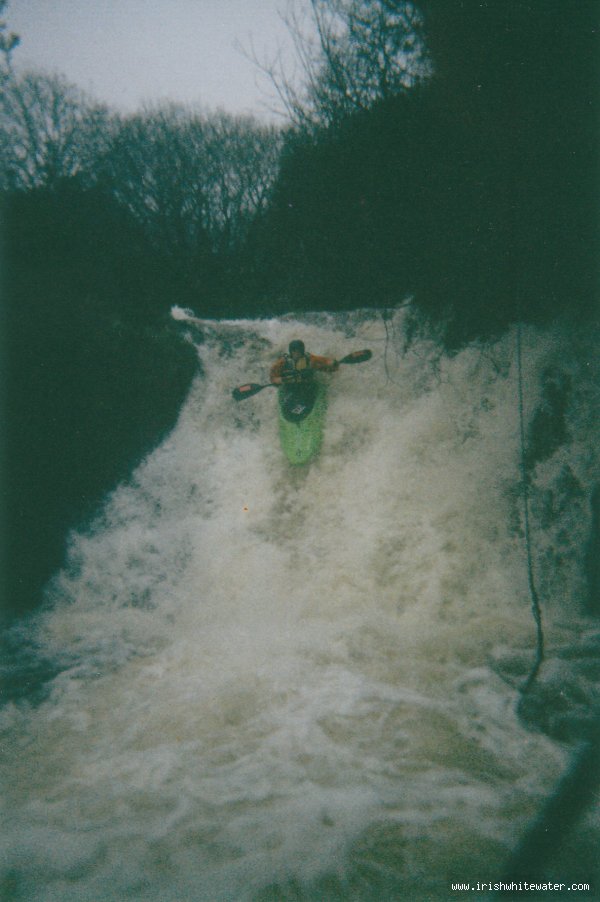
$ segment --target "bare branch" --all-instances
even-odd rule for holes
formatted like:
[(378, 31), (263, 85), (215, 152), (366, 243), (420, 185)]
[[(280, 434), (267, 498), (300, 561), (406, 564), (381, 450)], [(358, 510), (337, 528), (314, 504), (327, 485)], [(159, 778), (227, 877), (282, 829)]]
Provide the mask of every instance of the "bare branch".
[[(14, 50), (20, 43), (20, 39), (18, 35), (11, 32), (7, 32), (7, 27), (6, 22), (0, 19), (0, 52), (4, 59), (4, 70), (0, 69), (0, 84), (7, 77), (13, 74), (11, 55)], [(0, 0), (0, 16), (4, 15), (7, 5), (6, 0)]]
[(110, 139), (111, 117), (107, 110), (89, 100), (83, 93), (59, 76), (48, 76), (30, 72), (18, 77), (11, 72), (4, 82), (0, 100), (0, 134), (4, 152), (0, 169), (0, 185), (4, 188), (30, 188), (42, 185), (52, 185), (61, 179), (81, 174), (91, 179), (94, 162), (105, 150)]
[(301, 17), (296, 8), (291, 7), (283, 18), (291, 38), (298, 68), (302, 76), (300, 82), (284, 71), (280, 55), (270, 62), (259, 62), (253, 53), (253, 61), (268, 78), (293, 125), (307, 131), (332, 124), (356, 111), (367, 109), (378, 101), (408, 90), (419, 80), (429, 76), (429, 70), (422, 37), (422, 22), (414, 4), (406, 0), (310, 0), (310, 23)]
[(261, 126), (252, 117), (233, 117), (220, 112), (206, 116), (189, 112), (185, 108), (170, 106), (150, 110), (122, 121), (112, 148), (104, 162), (105, 176), (119, 201), (129, 209), (158, 247), (170, 253), (181, 254), (182, 250), (192, 256), (203, 249), (216, 253), (227, 253), (237, 246), (257, 212), (263, 208), (277, 173), (281, 138), (278, 128)]

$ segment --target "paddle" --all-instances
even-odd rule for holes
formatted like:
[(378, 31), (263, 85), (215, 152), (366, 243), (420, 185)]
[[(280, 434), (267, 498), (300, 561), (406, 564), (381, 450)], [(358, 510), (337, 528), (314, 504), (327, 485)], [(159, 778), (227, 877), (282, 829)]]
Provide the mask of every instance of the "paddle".
[[(268, 387), (278, 387), (275, 383), (258, 384), (250, 383), (233, 389), (232, 394), (234, 400), (241, 401), (254, 395)], [(365, 362), (372, 357), (372, 350), (364, 349), (366, 350), (357, 351), (350, 353), (339, 361), (340, 364), (353, 364)]]

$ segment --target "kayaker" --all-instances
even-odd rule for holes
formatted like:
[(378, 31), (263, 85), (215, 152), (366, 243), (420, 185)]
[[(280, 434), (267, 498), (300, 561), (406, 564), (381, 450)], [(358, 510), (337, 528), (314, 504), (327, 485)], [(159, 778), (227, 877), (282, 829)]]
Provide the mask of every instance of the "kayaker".
[(297, 339), (290, 342), (288, 349), (288, 353), (278, 359), (270, 369), (270, 382), (276, 385), (299, 382), (304, 378), (311, 375), (311, 370), (317, 370), (333, 372), (338, 369), (339, 363), (336, 359), (314, 355), (306, 352), (304, 343)]

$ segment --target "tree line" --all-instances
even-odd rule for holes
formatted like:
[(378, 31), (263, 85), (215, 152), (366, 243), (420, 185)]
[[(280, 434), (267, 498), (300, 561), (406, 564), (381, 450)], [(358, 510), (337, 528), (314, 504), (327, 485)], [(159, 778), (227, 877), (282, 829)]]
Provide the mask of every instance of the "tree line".
[(264, 209), (277, 172), (281, 139), (280, 130), (246, 117), (237, 117), (220, 112), (202, 115), (173, 104), (146, 110), (132, 116), (120, 116), (99, 105), (61, 76), (30, 72), (18, 76), (9, 68), (5, 73), (0, 109), (0, 138), (3, 164), (0, 168), (0, 189), (8, 200), (9, 225), (28, 196), (31, 211), (42, 198), (79, 195), (85, 205), (92, 196), (105, 208), (113, 208), (144, 236), (149, 252), (160, 254), (179, 273), (196, 280), (195, 290), (210, 296), (208, 285), (202, 290), (202, 277), (227, 261), (242, 244), (253, 218)]
[[(537, 322), (560, 316), (594, 316), (597, 310), (598, 0), (544, 0), (309, 0), (306, 18), (297, 9), (287, 17), (303, 78), (291, 80), (276, 60), (256, 61), (271, 83), (283, 124), (278, 127), (249, 118), (168, 104), (120, 116), (56, 74), (17, 71), (18, 38), (0, 21), (0, 189), (3, 229), (6, 413), (10, 424), (4, 452), (10, 477), (3, 489), (8, 509), (6, 594), (25, 606), (60, 561), (66, 528), (90, 515), (101, 496), (171, 426), (197, 364), (191, 349), (181, 345), (169, 324), (168, 309), (175, 302), (206, 316), (245, 316), (307, 310), (391, 306), (411, 296), (414, 329), (433, 321), (449, 348), (498, 333), (516, 319)], [(0, 0), (0, 20), (8, 4)]]
[[(302, 94), (273, 73), (297, 127), (284, 144), (280, 169), (267, 215), (261, 219), (254, 258), (274, 262), (263, 284), (299, 308), (308, 304), (329, 309), (387, 304), (412, 296), (415, 319), (436, 322), (450, 347), (499, 333), (515, 320), (538, 322), (561, 316), (593, 317), (598, 311), (598, 77), (600, 20), (598, 0), (566, 4), (553, 0), (459, 0), (422, 0), (418, 3), (313, 0), (312, 6), (320, 19), (318, 43), (304, 49), (310, 77)], [(347, 22), (333, 29), (328, 17), (342, 8)], [(395, 37), (397, 52), (380, 50), (389, 45), (387, 23)], [(354, 72), (369, 73), (357, 83), (366, 86), (363, 93), (355, 91)], [(355, 65), (356, 46), (363, 48)]]
[(599, 3), (595, 0), (581, 0), (572, 7), (554, 0), (462, 0), (454, 5), (440, 0), (309, 0), (307, 17), (291, 11), (287, 18), (303, 77), (292, 82), (276, 62), (255, 62), (268, 75), (286, 119), (280, 128), (222, 112), (204, 113), (171, 104), (120, 117), (59, 77), (36, 73), (16, 74), (11, 60), (19, 41), (3, 29), (0, 190), (6, 195), (88, 192), (132, 221), (151, 252), (160, 256), (173, 274), (173, 285), (204, 312), (214, 315), (301, 307), (379, 305), (413, 295), (415, 309), (448, 324), (448, 338), (455, 343), (503, 327), (512, 319), (556, 315), (567, 295), (583, 309), (590, 302), (594, 277)]

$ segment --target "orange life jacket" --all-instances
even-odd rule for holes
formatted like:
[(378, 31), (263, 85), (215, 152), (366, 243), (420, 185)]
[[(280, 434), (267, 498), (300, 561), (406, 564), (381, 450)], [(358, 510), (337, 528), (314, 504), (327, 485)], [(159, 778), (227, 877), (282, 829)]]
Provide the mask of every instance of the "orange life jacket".
[(334, 368), (335, 359), (305, 353), (296, 363), (289, 354), (284, 355), (275, 362), (271, 368), (270, 373), (270, 377), (271, 381), (279, 377), (291, 376), (306, 369), (319, 370), (327, 371)]

